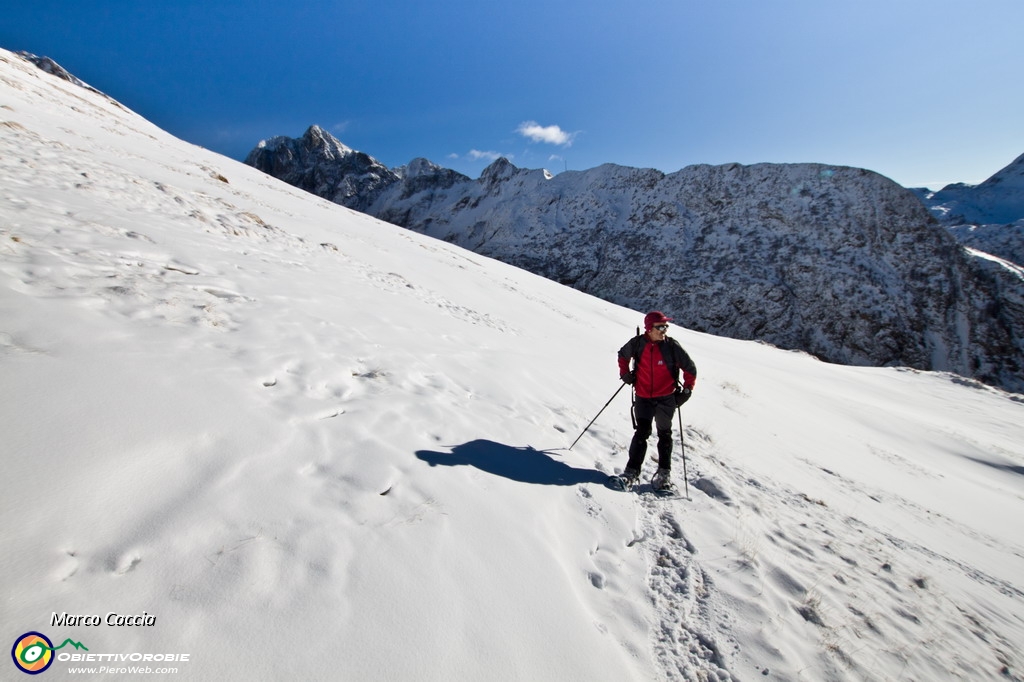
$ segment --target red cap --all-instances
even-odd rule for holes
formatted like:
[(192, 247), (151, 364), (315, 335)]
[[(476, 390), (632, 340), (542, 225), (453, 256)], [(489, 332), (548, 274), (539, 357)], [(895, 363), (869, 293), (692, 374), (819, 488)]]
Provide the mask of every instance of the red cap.
[(647, 314), (644, 319), (644, 325), (645, 331), (650, 331), (655, 325), (670, 322), (672, 318), (669, 318), (660, 311), (652, 311)]

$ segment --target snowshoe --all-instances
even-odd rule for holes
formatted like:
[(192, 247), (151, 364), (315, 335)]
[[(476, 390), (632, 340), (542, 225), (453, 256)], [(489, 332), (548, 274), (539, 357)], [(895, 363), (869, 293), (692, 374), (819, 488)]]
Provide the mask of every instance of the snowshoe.
[(665, 495), (674, 494), (676, 490), (675, 486), (671, 479), (671, 472), (669, 469), (659, 468), (651, 480), (652, 489), (658, 494)]
[(608, 486), (614, 489), (624, 491), (630, 491), (639, 479), (639, 471), (626, 468), (621, 475), (608, 477)]

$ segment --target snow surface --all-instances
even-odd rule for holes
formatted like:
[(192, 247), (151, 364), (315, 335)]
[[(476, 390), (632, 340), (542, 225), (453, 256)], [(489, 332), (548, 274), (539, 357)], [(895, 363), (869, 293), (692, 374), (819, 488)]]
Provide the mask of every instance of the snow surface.
[[(571, 451), (566, 449), (618, 387), (614, 355), (643, 315), (323, 201), (243, 165), (175, 139), (109, 99), (53, 77), (6, 51), (0, 54), (0, 519), (0, 620), (4, 642), (36, 629), (58, 644), (71, 637), (96, 653), (189, 653), (170, 679), (207, 680), (1019, 680), (1024, 672), (1024, 405), (1018, 397), (946, 374), (826, 365), (800, 353), (674, 329), (700, 369), (694, 398), (683, 409), (689, 499), (665, 501), (606, 489), (602, 479), (623, 466), (631, 429), (624, 390)], [(153, 627), (53, 627), (52, 614), (108, 614), (154, 614)], [(62, 678), (73, 664), (57, 661), (45, 675)], [(0, 678), (20, 678), (9, 661), (0, 664)]]

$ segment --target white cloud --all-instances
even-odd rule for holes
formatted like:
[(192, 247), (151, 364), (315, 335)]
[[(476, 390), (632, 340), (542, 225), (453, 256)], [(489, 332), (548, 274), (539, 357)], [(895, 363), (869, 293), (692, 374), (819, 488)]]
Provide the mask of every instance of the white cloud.
[(563, 146), (570, 146), (576, 133), (569, 133), (561, 129), (559, 125), (543, 126), (534, 121), (525, 121), (515, 131), (534, 142), (541, 142)]
[(498, 152), (492, 151), (482, 151), (473, 149), (468, 153), (468, 157), (473, 160), (477, 160), (484, 159), (493, 161), (505, 155)]

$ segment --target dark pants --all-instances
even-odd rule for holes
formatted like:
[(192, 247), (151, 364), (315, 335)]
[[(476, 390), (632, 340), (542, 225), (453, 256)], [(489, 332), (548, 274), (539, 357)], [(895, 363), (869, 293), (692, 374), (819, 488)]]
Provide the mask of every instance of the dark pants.
[(649, 399), (637, 397), (635, 401), (634, 414), (636, 422), (636, 430), (629, 449), (628, 468), (640, 471), (645, 458), (647, 449), (647, 441), (652, 432), (652, 423), (657, 426), (658, 444), (659, 468), (671, 469), (671, 455), (673, 443), (672, 432), (672, 421), (676, 408), (675, 397), (671, 394), (665, 397)]

